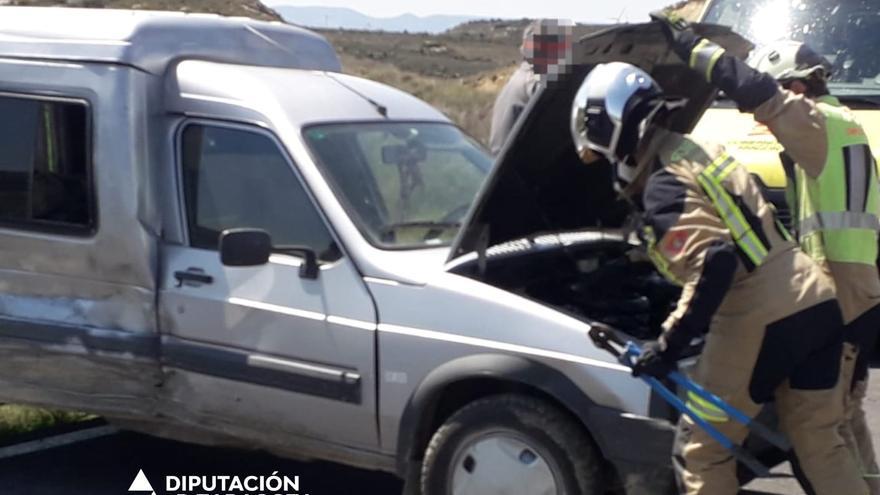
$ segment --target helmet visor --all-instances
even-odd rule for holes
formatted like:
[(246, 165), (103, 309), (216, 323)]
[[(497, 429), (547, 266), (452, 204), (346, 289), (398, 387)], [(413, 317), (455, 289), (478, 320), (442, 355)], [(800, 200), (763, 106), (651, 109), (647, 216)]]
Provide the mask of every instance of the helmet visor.
[(629, 115), (635, 107), (646, 102), (650, 97), (658, 95), (660, 91), (650, 76), (640, 69), (624, 64), (612, 63), (598, 66), (587, 76), (576, 97), (573, 117), (575, 125), (576, 142), (579, 148), (588, 147), (605, 155), (611, 161), (622, 159), (619, 147), (622, 133), (626, 123), (634, 115)]

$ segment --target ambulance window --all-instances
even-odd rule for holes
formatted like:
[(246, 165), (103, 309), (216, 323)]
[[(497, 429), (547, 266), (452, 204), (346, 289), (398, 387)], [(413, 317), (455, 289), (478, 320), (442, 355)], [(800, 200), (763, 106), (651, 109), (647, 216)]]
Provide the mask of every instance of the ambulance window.
[(78, 235), (89, 234), (94, 230), (95, 222), (89, 152), (89, 134), (88, 107), (82, 102), (37, 99), (24, 97), (0, 96), (0, 225), (31, 230), (41, 230)]

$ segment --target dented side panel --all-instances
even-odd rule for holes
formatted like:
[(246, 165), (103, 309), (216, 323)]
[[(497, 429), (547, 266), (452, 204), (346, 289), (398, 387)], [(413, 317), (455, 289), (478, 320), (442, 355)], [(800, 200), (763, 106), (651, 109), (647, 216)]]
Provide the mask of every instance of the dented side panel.
[(97, 220), (93, 235), (79, 236), (0, 227), (0, 357), (0, 399), (130, 415), (152, 414), (153, 395), (159, 381), (157, 324), (155, 315), (158, 219), (146, 124), (148, 100), (155, 78), (134, 69), (112, 65), (39, 62), (0, 58), (0, 93), (43, 99), (62, 98), (87, 104), (89, 117), (89, 147)]

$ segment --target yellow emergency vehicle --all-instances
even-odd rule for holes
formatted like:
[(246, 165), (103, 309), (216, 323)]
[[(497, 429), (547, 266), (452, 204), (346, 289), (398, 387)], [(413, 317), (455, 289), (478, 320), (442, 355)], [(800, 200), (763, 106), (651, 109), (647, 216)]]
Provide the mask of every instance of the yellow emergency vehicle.
[[(807, 42), (831, 61), (834, 67), (829, 89), (846, 105), (853, 109), (867, 132), (875, 155), (880, 153), (880, 51), (880, 2), (874, 0), (709, 0), (703, 8), (700, 20), (706, 23), (727, 25), (759, 46), (782, 39), (792, 39)], [(705, 114), (693, 134), (711, 140), (724, 142), (730, 152), (758, 176), (771, 200), (779, 206), (784, 200), (785, 179), (779, 156), (781, 147), (766, 127), (755, 122), (751, 114), (740, 113), (732, 102), (721, 96)], [(787, 212), (780, 208), (782, 217), (787, 220)]]

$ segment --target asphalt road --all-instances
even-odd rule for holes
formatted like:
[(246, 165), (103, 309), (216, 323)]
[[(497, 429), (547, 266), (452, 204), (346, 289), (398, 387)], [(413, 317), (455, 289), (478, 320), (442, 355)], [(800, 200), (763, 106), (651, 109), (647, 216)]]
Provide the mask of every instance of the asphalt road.
[(197, 475), (268, 476), (275, 472), (289, 477), (300, 476), (300, 493), (313, 495), (388, 494), (400, 494), (402, 485), (395, 477), (386, 474), (355, 469), (330, 463), (302, 463), (278, 458), (261, 453), (196, 446), (129, 433), (120, 433), (114, 435), (10, 459), (0, 460), (0, 495), (124, 495), (141, 469), (158, 495), (164, 495), (164, 476)]
[[(196, 446), (129, 433), (118, 433), (112, 435), (16, 457), (0, 459), (0, 495), (121, 495), (127, 493), (139, 470), (143, 470), (158, 495), (165, 494), (163, 483), (165, 476), (194, 475), (267, 476), (275, 472), (289, 477), (300, 476), (300, 493), (312, 495), (348, 495), (356, 493), (371, 495), (399, 495), (402, 484), (392, 476), (382, 473), (359, 470), (329, 463), (304, 463), (281, 459), (262, 453)], [(754, 480), (741, 495), (799, 494), (803, 493), (791, 478)], [(875, 444), (880, 445), (880, 377), (880, 370), (874, 370), (867, 409), (875, 437)], [(784, 474), (788, 468), (783, 466), (777, 472)]]

